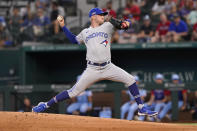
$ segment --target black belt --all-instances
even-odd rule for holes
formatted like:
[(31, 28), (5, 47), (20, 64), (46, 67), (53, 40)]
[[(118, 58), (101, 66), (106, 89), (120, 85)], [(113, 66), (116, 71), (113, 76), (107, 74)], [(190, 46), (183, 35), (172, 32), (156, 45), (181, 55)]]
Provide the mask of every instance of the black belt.
[(88, 64), (96, 66), (104, 66), (110, 63), (110, 61), (102, 63), (96, 63), (89, 61), (88, 60)]

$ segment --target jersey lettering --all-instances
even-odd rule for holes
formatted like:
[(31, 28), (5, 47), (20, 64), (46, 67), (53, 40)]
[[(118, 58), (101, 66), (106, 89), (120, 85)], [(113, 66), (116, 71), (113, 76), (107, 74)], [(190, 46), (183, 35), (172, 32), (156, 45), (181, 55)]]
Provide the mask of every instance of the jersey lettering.
[(95, 37), (103, 37), (107, 39), (108, 38), (108, 34), (104, 32), (97, 32), (93, 33), (87, 36), (85, 40), (86, 43), (91, 39)]

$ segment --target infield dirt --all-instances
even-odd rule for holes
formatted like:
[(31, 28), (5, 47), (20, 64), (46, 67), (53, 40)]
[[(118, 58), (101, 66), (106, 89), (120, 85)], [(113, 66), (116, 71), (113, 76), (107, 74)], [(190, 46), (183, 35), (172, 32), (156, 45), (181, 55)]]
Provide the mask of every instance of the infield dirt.
[(163, 123), (143, 122), (135, 121), (131, 121), (115, 119), (111, 119), (92, 117), (79, 116), (67, 115), (54, 114), (40, 113), (31, 113), (11, 112), (0, 112), (0, 131), (197, 131), (197, 126), (187, 125), (171, 124)]

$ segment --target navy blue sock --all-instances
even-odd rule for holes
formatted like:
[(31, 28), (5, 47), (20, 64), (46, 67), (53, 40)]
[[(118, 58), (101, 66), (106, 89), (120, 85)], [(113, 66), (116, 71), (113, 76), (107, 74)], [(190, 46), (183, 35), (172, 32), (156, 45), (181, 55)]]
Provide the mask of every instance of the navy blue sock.
[(47, 104), (49, 107), (55, 103), (58, 103), (59, 102), (70, 98), (67, 91), (64, 91), (58, 94), (50, 100), (47, 102)]
[(128, 87), (130, 92), (134, 97), (136, 102), (138, 105), (142, 105), (143, 103), (140, 97), (139, 91), (137, 86), (135, 82), (133, 85), (132, 83), (132, 85)]

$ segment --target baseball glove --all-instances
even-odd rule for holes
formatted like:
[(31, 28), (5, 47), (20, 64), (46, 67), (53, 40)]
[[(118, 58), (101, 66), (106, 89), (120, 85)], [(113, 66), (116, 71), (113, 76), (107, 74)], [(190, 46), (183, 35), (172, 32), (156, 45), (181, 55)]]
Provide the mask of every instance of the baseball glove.
[(109, 21), (113, 26), (114, 24), (114, 28), (115, 27), (118, 29), (122, 29), (127, 30), (128, 28), (128, 27), (125, 21), (120, 20), (112, 17)]

